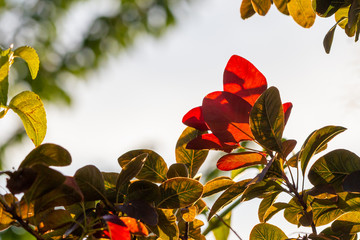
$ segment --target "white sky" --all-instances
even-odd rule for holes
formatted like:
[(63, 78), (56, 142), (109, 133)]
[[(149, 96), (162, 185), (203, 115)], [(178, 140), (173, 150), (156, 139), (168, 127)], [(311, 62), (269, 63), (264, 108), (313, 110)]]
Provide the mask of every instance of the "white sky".
[[(298, 150), (307, 136), (314, 130), (327, 125), (338, 125), (347, 127), (348, 131), (336, 137), (329, 145), (329, 149), (346, 148), (360, 155), (360, 149), (358, 145), (360, 110), (360, 71), (359, 60), (360, 46), (346, 36), (342, 29), (337, 29), (331, 54), (327, 55), (323, 50), (322, 41), (326, 33), (334, 24), (334, 20), (317, 18), (315, 25), (310, 30), (301, 28), (289, 17), (283, 15), (273, 7), (266, 17), (255, 16), (245, 21), (241, 20), (239, 12), (240, 0), (231, 0), (223, 1), (209, 0), (192, 4), (187, 10), (186, 16), (180, 18), (178, 25), (170, 30), (160, 39), (145, 37), (138, 41), (132, 49), (113, 59), (87, 81), (78, 83), (70, 82), (67, 86), (76, 97), (72, 109), (59, 109), (47, 107), (48, 123), (48, 132), (45, 142), (57, 143), (69, 150), (73, 158), (73, 166), (61, 171), (71, 174), (84, 165), (93, 164), (103, 171), (121, 171), (116, 161), (120, 155), (130, 150), (141, 148), (149, 148), (159, 153), (169, 165), (175, 161), (174, 148), (178, 138), (185, 127), (181, 122), (182, 116), (191, 108), (200, 105), (204, 96), (213, 91), (222, 90), (222, 76), (225, 65), (233, 53), (247, 58), (267, 77), (268, 85), (279, 88), (283, 102), (292, 101), (294, 106), (284, 136), (298, 140)], [(245, 203), (234, 212), (236, 216), (233, 225), (243, 239), (247, 239), (252, 227), (258, 223), (257, 214), (258, 201), (254, 203)], [(23, 149), (25, 154), (17, 148), (9, 151), (8, 156), (11, 161), (6, 164), (8, 168), (17, 167), (20, 162), (33, 147), (27, 139)], [(269, 222), (282, 226), (288, 234), (298, 231), (297, 227), (284, 222), (281, 213)], [(16, 118), (10, 114), (3, 121), (11, 122)], [(208, 162), (208, 167), (215, 167), (215, 162)]]

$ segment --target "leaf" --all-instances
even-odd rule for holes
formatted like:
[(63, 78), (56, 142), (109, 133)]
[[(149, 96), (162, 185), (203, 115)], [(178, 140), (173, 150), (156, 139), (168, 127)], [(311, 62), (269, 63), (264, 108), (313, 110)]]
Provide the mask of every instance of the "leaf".
[(20, 93), (13, 98), (12, 99), (9, 104), (9, 108), (13, 110), (21, 119), (25, 128), (27, 134), (36, 146), (39, 146), (43, 140), (46, 134), (47, 125), (45, 109), (43, 104), (39, 96), (32, 92), (28, 91), (25, 91)]
[[(212, 231), (214, 235), (216, 240), (221, 240), (228, 239), (228, 238), (230, 231), (229, 226), (231, 226), (231, 217), (232, 213), (230, 212), (224, 216), (223, 219), (223, 221), (228, 225), (227, 227), (226, 225), (221, 223), (222, 222), (217, 221), (218, 225), (217, 223), (218, 226), (213, 229)], [(213, 221), (214, 219), (210, 220)]]
[(137, 178), (143, 180), (148, 180), (156, 183), (160, 183), (166, 180), (166, 174), (168, 169), (166, 163), (162, 157), (154, 151), (150, 150), (142, 149), (137, 150), (129, 151), (118, 158), (118, 161), (121, 167), (124, 168), (124, 166), (134, 158), (144, 153), (148, 154), (148, 156), (143, 167), (139, 173), (136, 177)]
[(160, 199), (160, 192), (159, 187), (155, 184), (151, 182), (144, 180), (140, 180), (131, 183), (128, 188), (127, 199), (127, 201), (140, 200), (146, 201), (146, 202), (150, 203), (156, 201)]
[(148, 202), (141, 200), (133, 200), (120, 205), (117, 205), (117, 209), (126, 214), (130, 217), (140, 220), (146, 224), (150, 226), (154, 226), (158, 224), (158, 214), (155, 208), (148, 203)]
[(265, 215), (267, 211), (274, 203), (280, 192), (276, 192), (274, 193), (269, 195), (264, 198), (261, 202), (259, 206), (258, 213), (258, 217), (260, 222), (265, 222)]
[(181, 177), (177, 177), (175, 178), (169, 179), (164, 182), (159, 186), (160, 188), (161, 198), (157, 205), (158, 208), (174, 209), (189, 206), (195, 202), (201, 197), (203, 192), (203, 188), (202, 184), (195, 180), (187, 178)]
[(175, 177), (189, 177), (189, 173), (188, 169), (186, 165), (182, 163), (176, 163), (171, 165), (167, 173), (167, 178), (169, 179)]
[(302, 173), (304, 174), (309, 161), (314, 154), (321, 149), (333, 138), (338, 134), (346, 130), (347, 129), (339, 126), (327, 126), (313, 132), (305, 141), (300, 151), (299, 156), (299, 160), (301, 164)]
[(288, 10), (290, 15), (291, 15), (296, 23), (305, 28), (309, 28), (314, 24), (316, 16), (315, 12), (313, 10), (312, 6), (311, 1), (305, 0), (290, 0), (287, 5)]
[(254, 9), (259, 15), (264, 16), (266, 15), (270, 8), (272, 3), (271, 2), (270, 0), (251, 0), (252, 5)]
[(239, 182), (235, 183), (231, 186), (223, 193), (220, 196), (215, 202), (212, 207), (210, 213), (208, 217), (208, 221), (209, 220), (219, 211), (227, 205), (234, 201), (237, 198), (243, 193), (251, 179), (247, 179)]
[(251, 130), (256, 140), (263, 146), (268, 149), (279, 152), (282, 152), (282, 145), (281, 141), (284, 128), (284, 114), (279, 92), (275, 87), (270, 87), (260, 96), (254, 105), (251, 111), (250, 116), (250, 124)]
[(5, 106), (7, 106), (8, 94), (8, 89), (9, 85), (8, 76), (10, 68), (9, 56), (6, 54), (0, 56), (0, 105)]
[[(261, 94), (267, 89), (267, 84), (265, 76), (250, 62), (244, 58), (233, 54), (229, 60), (225, 68), (223, 79), (224, 91), (227, 92), (232, 93), (244, 99), (252, 106), (253, 106), (256, 101)], [(245, 2), (245, 6), (249, 4), (249, 2)], [(248, 11), (251, 12), (251, 10)]]
[[(11, 223), (15, 221), (16, 220), (12, 219), (12, 215), (6, 211), (3, 204), (1, 202), (0, 204), (0, 229), (3, 230), (8, 229), (6, 228), (10, 227)], [(1, 197), (10, 207), (17, 199), (11, 194), (6, 194), (4, 195), (0, 195), (0, 199)]]
[(22, 168), (12, 173), (8, 171), (7, 175), (11, 178), (7, 179), (7, 183), (6, 186), (12, 194), (15, 194), (22, 193), (28, 190), (32, 185), (33, 184), (37, 177), (37, 172), (34, 170), (30, 168)]
[(74, 222), (74, 221), (69, 212), (65, 210), (61, 209), (57, 209), (57, 210), (52, 209), (41, 216), (40, 220), (40, 224), (38, 224), (42, 227), (39, 229), (41, 232), (46, 232), (52, 230), (52, 231), (70, 224)]
[(286, 158), (294, 149), (297, 143), (297, 141), (295, 140), (289, 139), (291, 140), (284, 140), (286, 141), (282, 142), (283, 152), (283, 157)]
[(349, 9), (348, 16), (348, 20), (347, 27), (351, 29), (352, 29), (354, 26), (356, 30), (356, 26), (359, 20), (360, 6), (360, 4), (358, 0), (353, 0), (351, 5)]
[[(333, 40), (336, 27), (338, 25), (338, 21), (328, 32), (325, 36), (323, 41), (323, 45), (326, 52), (326, 53), (330, 53), (330, 51), (332, 44)], [(339, 20), (340, 21), (344, 20), (343, 19)]]
[(178, 227), (176, 223), (176, 218), (172, 210), (168, 209), (157, 209), (157, 212), (159, 217), (159, 221), (157, 225), (155, 226), (149, 226), (150, 229), (160, 238), (164, 240), (178, 240), (179, 238), (179, 231)]
[(189, 142), (195, 138), (196, 138), (199, 132), (197, 130), (187, 127), (182, 133), (180, 137), (177, 142), (176, 147), (175, 153), (176, 157), (176, 162), (178, 163), (182, 163), (186, 165), (188, 169), (190, 177), (194, 177), (205, 160), (208, 154), (208, 150), (199, 150), (187, 149), (186, 147)]
[(110, 235), (110, 239), (113, 240), (131, 240), (131, 237), (129, 229), (125, 224), (124, 222), (119, 219), (120, 218), (114, 215), (106, 215), (102, 217), (106, 222), (107, 223)]
[(255, 11), (252, 5), (251, 0), (243, 0), (241, 4), (240, 10), (241, 18), (244, 20), (248, 18), (249, 18), (255, 14)]
[(130, 232), (130, 233), (139, 236), (146, 236), (149, 234), (147, 229), (145, 225), (141, 222), (136, 220), (136, 219), (129, 217), (120, 217), (120, 220), (125, 223), (125, 224), (128, 228)]
[(335, 189), (341, 190), (341, 185), (345, 177), (351, 173), (355, 171), (360, 170), (360, 158), (355, 154), (347, 150), (342, 149), (338, 149), (330, 152), (325, 155), (317, 160), (310, 169), (308, 176), (311, 183), (316, 186), (322, 184), (329, 184), (333, 185)]
[(187, 144), (186, 148), (189, 149), (199, 150), (208, 149), (221, 150), (226, 152), (230, 152), (235, 149), (239, 147), (239, 143), (234, 143), (228, 144), (223, 142), (217, 137), (213, 134), (203, 134), (192, 140)]
[(242, 152), (238, 153), (231, 153), (223, 156), (219, 159), (217, 163), (217, 167), (219, 170), (226, 171), (232, 170), (249, 166), (261, 164), (265, 164), (267, 163), (266, 158), (262, 154), (254, 152)]
[(250, 184), (243, 193), (242, 198), (241, 196), (242, 201), (247, 201), (257, 197), (264, 197), (269, 194), (276, 192), (280, 192), (284, 191), (280, 184), (272, 180), (265, 180), (252, 184)]
[(204, 192), (202, 197), (204, 198), (212, 195), (219, 192), (224, 190), (228, 188), (232, 185), (234, 184), (234, 182), (231, 178), (222, 176), (221, 176), (207, 182), (204, 186)]
[[(348, 22), (348, 14), (350, 6), (349, 4), (348, 6), (346, 6), (342, 7), (335, 12), (335, 20), (341, 28), (345, 29), (346, 26)], [(339, 20), (344, 19), (341, 21)]]
[(39, 70), (39, 66), (40, 62), (38, 55), (35, 50), (31, 47), (27, 46), (23, 46), (18, 48), (14, 51), (14, 57), (18, 57), (23, 59), (27, 64), (31, 74), (32, 79), (35, 79)]
[(252, 230), (250, 234), (250, 240), (262, 240), (260, 239), (267, 240), (285, 240), (288, 238), (283, 231), (279, 228), (273, 225), (266, 223), (259, 223), (261, 224), (257, 224)]
[(204, 120), (202, 112), (202, 107), (200, 106), (192, 109), (184, 115), (183, 119), (182, 120), (183, 123), (188, 126), (196, 129), (200, 131), (205, 131), (209, 130)]
[(288, 1), (286, 0), (275, 0), (273, 1), (278, 10), (282, 13), (286, 15), (289, 15), (289, 13), (287, 5)]
[(204, 224), (201, 220), (195, 219), (193, 221), (188, 224), (188, 228), (186, 231), (186, 224), (184, 221), (180, 220), (178, 224), (179, 230), (179, 239), (182, 239), (184, 235), (185, 237), (185, 233), (188, 229), (188, 239), (194, 239), (205, 240), (205, 238), (201, 233), (201, 229), (200, 229)]
[[(336, 233), (331, 230), (331, 227), (327, 227), (329, 228), (325, 228), (323, 231), (322, 230), (318, 236), (323, 237), (318, 239), (321, 240), (339, 240), (337, 239), (346, 240), (356, 240), (357, 238), (357, 236), (355, 235), (349, 235), (345, 233)], [(310, 238), (313, 239), (317, 240), (317, 238)]]
[(124, 166), (118, 177), (117, 182), (116, 188), (118, 193), (122, 185), (126, 184), (132, 179), (139, 174), (139, 173), (142, 169), (149, 155), (146, 153), (141, 153), (143, 154), (138, 155), (135, 157), (129, 162)]
[[(105, 196), (110, 202), (116, 202), (117, 197), (116, 184), (119, 174), (120, 173), (110, 172), (102, 172), (103, 178), (104, 178)], [(119, 196), (118, 195), (118, 200), (121, 196), (123, 195)], [(120, 202), (122, 202), (121, 200)]]
[(359, 170), (351, 173), (345, 177), (342, 185), (344, 191), (360, 193), (360, 188), (359, 184), (360, 180), (360, 170)]
[(42, 164), (46, 166), (66, 166), (70, 165), (72, 160), (70, 154), (67, 150), (60, 146), (55, 144), (45, 143), (47, 144), (44, 144), (40, 145), (30, 152), (26, 157), (21, 163), (19, 167), (19, 168), (30, 167), (36, 164)]
[(75, 179), (84, 196), (84, 200), (87, 201), (91, 201), (104, 199), (105, 193), (105, 189), (103, 176), (101, 173), (95, 166), (91, 165), (87, 165), (77, 170), (74, 176)]
[(337, 232), (352, 234), (354, 234), (358, 232), (360, 232), (360, 212), (349, 212), (342, 215), (333, 222), (331, 226), (332, 231)]
[(324, 17), (328, 17), (334, 14), (339, 8), (345, 4), (345, 1), (339, 0), (316, 0), (312, 1), (312, 6), (315, 11), (319, 16)]
[(191, 207), (182, 208), (180, 209), (182, 220), (184, 220), (186, 222), (190, 222), (194, 221), (195, 218), (197, 214), (197, 211), (195, 206), (191, 206)]
[(284, 117), (284, 125), (286, 125), (291, 113), (291, 111), (293, 106), (291, 102), (285, 102), (287, 103), (283, 103), (282, 107), (283, 105)]

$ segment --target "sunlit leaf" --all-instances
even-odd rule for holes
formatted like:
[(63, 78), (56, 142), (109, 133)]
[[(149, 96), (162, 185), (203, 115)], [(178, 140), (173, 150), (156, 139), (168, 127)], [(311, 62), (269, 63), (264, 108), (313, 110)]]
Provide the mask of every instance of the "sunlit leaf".
[(142, 236), (146, 236), (149, 234), (147, 229), (145, 225), (141, 222), (133, 218), (129, 217), (120, 217), (120, 220), (125, 223), (125, 224), (128, 228), (131, 234)]
[(176, 223), (176, 218), (172, 210), (168, 209), (157, 209), (157, 212), (159, 217), (159, 221), (157, 225), (155, 226), (149, 226), (152, 231), (153, 232), (160, 238), (164, 240), (178, 240), (179, 238), (179, 231), (178, 227)]
[(197, 214), (197, 211), (195, 206), (191, 206), (191, 207), (182, 208), (180, 211), (182, 219), (186, 222), (190, 222), (194, 221), (195, 218)]
[(318, 150), (323, 148), (328, 142), (338, 134), (346, 130), (347, 129), (342, 127), (336, 126), (326, 126), (311, 133), (304, 143), (299, 154), (299, 160), (301, 164), (301, 167), (303, 175), (304, 175), (306, 168), (311, 158)]
[(202, 240), (206, 240), (204, 236), (201, 233), (201, 229), (200, 229), (204, 224), (201, 220), (197, 219), (193, 219), (195, 220), (193, 221), (188, 224), (188, 229), (187, 229), (185, 221), (181, 220), (180, 220), (178, 224), (179, 230), (179, 236), (181, 240), (185, 235), (185, 232), (188, 231), (188, 235), (189, 239), (195, 239)]
[(228, 177), (221, 176), (207, 182), (204, 186), (204, 192), (202, 198), (207, 197), (224, 190), (234, 184), (234, 182), (232, 179)]
[(43, 104), (39, 96), (32, 92), (28, 91), (25, 91), (20, 93), (13, 98), (11, 100), (9, 104), (9, 108), (13, 110), (17, 114), (18, 114), (22, 121), (25, 128), (27, 134), (36, 146), (39, 146), (43, 140), (46, 134), (47, 125), (45, 109)]
[(204, 120), (202, 112), (202, 108), (201, 106), (191, 109), (189, 112), (185, 114), (182, 120), (183, 123), (188, 126), (196, 129), (201, 131), (205, 131), (209, 130)]
[(157, 205), (158, 208), (164, 208), (171, 209), (185, 207), (190, 205), (195, 202), (201, 197), (203, 192), (203, 188), (202, 184), (195, 180), (187, 178), (181, 177), (176, 177), (178, 178), (173, 178), (166, 181), (161, 184), (160, 187), (161, 198)]
[(114, 215), (106, 215), (103, 217), (106, 222), (107, 223), (110, 235), (110, 239), (113, 240), (131, 240), (131, 237), (129, 229), (125, 224), (124, 222), (119, 219), (120, 218)]
[(159, 223), (158, 222), (158, 214), (155, 208), (147, 202), (142, 200), (132, 200), (120, 205), (117, 205), (118, 210), (119, 210), (124, 213), (130, 217), (140, 220), (146, 224), (150, 226), (154, 226)]
[[(224, 225), (221, 221), (215, 221), (218, 223), (216, 228), (215, 226), (214, 229), (212, 231), (214, 235), (216, 240), (221, 240), (228, 239), (228, 238), (230, 231), (229, 226), (231, 226), (231, 217), (232, 215), (230, 211), (229, 213), (224, 216), (223, 219), (223, 220), (228, 226)], [(212, 221), (217, 218), (214, 218), (211, 220), (209, 224), (211, 224), (211, 222)]]
[(238, 143), (227, 144), (223, 142), (217, 137), (213, 134), (202, 134), (188, 143), (186, 147), (188, 149), (201, 150), (206, 149), (221, 150), (226, 152), (230, 152), (234, 149), (239, 147)]
[(14, 57), (18, 57), (24, 60), (27, 64), (31, 74), (32, 79), (35, 79), (39, 70), (39, 66), (40, 62), (38, 55), (35, 50), (31, 47), (27, 46), (23, 46), (18, 48), (14, 51)]
[[(247, 60), (237, 55), (233, 55), (229, 60), (226, 66), (224, 73), (223, 79), (224, 91), (235, 94), (244, 99), (253, 106), (257, 99), (267, 88), (267, 84), (265, 76), (251, 63)], [(248, 3), (246, 1), (246, 6)]]
[(258, 217), (260, 222), (264, 222), (265, 220), (265, 215), (267, 211), (274, 203), (280, 192), (276, 192), (274, 193), (269, 195), (264, 198), (261, 202), (259, 206), (258, 213)]
[(5, 55), (1, 56), (0, 57), (0, 105), (5, 106), (7, 106), (8, 94), (9, 83), (8, 79), (9, 71), (10, 67), (9, 56)]
[(104, 199), (105, 193), (105, 189), (103, 176), (99, 170), (99, 169), (92, 165), (87, 165), (77, 170), (74, 176), (75, 179), (84, 196), (85, 201), (99, 200)]
[(270, 87), (259, 97), (252, 109), (250, 115), (250, 124), (251, 130), (256, 140), (263, 146), (268, 149), (279, 152), (282, 152), (282, 145), (281, 141), (284, 128), (284, 114), (279, 92), (275, 87)]
[(249, 18), (255, 14), (255, 11), (252, 5), (251, 0), (243, 0), (241, 4), (240, 10), (241, 18), (244, 20), (248, 18)]
[[(327, 227), (329, 228), (326, 228), (322, 231), (321, 231), (317, 237), (322, 237), (324, 238), (319, 238), (319, 240), (352, 240), (357, 240), (357, 238), (356, 234), (352, 235), (350, 235), (344, 232), (345, 233), (340, 232), (334, 233), (336, 232), (332, 231), (331, 227)], [(312, 238), (310, 239), (318, 240), (317, 238)], [(308, 237), (312, 237), (311, 235)]]
[(254, 9), (259, 15), (264, 16), (266, 15), (270, 8), (272, 3), (271, 2), (270, 0), (251, 0), (252, 5)]
[(247, 201), (257, 197), (264, 197), (269, 194), (276, 192), (280, 192), (284, 190), (279, 183), (276, 182), (271, 180), (265, 180), (249, 185), (243, 193), (242, 197), (240, 198), (244, 201)]
[(55, 144), (45, 143), (47, 144), (44, 144), (40, 145), (30, 152), (26, 157), (21, 163), (19, 167), (19, 168), (30, 167), (35, 164), (42, 164), (48, 166), (66, 166), (70, 165), (72, 160), (70, 154), (67, 150), (60, 146)]
[(127, 163), (134, 158), (144, 153), (148, 154), (148, 156), (143, 167), (139, 173), (137, 174), (136, 178), (144, 180), (148, 180), (156, 183), (160, 183), (166, 180), (166, 174), (168, 169), (166, 163), (162, 157), (154, 151), (150, 150), (142, 149), (138, 149), (140, 150), (133, 150), (128, 152), (124, 154), (118, 158), (118, 162), (123, 169)]
[(310, 169), (308, 177), (311, 183), (316, 186), (322, 184), (329, 184), (333, 185), (335, 189), (341, 190), (341, 185), (345, 177), (351, 173), (360, 170), (360, 158), (355, 154), (347, 150), (342, 149), (338, 149), (330, 152), (320, 158), (314, 163)]
[(176, 147), (175, 156), (176, 154), (176, 162), (178, 163), (182, 163), (186, 165), (188, 169), (190, 177), (194, 177), (205, 160), (208, 154), (208, 150), (199, 150), (187, 149), (186, 147), (189, 142), (195, 138), (196, 138), (199, 132), (197, 130), (187, 127), (183, 132), (177, 142)]
[[(350, 6), (350, 5), (342, 7), (336, 11), (335, 15), (335, 19), (339, 26), (344, 29), (348, 22), (348, 14)], [(339, 20), (344, 19), (341, 21)]]
[(287, 5), (288, 10), (290, 15), (292, 16), (296, 23), (305, 28), (309, 28), (313, 25), (315, 21), (316, 15), (312, 7), (312, 5), (311, 1), (305, 0), (290, 0)]
[(291, 113), (292, 108), (293, 106), (291, 102), (285, 102), (287, 103), (283, 103), (282, 107), (283, 105), (284, 117), (284, 125), (286, 125)]
[(195, 206), (197, 210), (197, 214), (201, 214), (204, 210), (207, 210), (207, 205), (205, 201), (201, 198), (193, 205)]
[(266, 223), (259, 223), (261, 224), (257, 224), (252, 230), (250, 234), (250, 240), (285, 240), (288, 238), (283, 231), (279, 228), (273, 225)]
[(139, 174), (139, 173), (142, 169), (149, 155), (150, 154), (144, 153), (140, 154), (135, 157), (124, 166), (118, 177), (116, 186), (117, 188), (118, 193), (122, 185), (126, 184), (132, 179)]
[[(6, 211), (3, 204), (1, 202), (0, 204), (0, 230), (4, 230), (11, 226), (10, 225), (10, 224), (15, 221), (12, 217), (12, 215)], [(10, 207), (12, 204), (17, 199), (11, 194), (6, 194), (4, 195), (0, 195), (0, 198), (4, 198), (3, 199)]]
[(223, 193), (220, 196), (215, 202), (212, 207), (210, 213), (208, 217), (208, 221), (209, 220), (219, 211), (227, 205), (234, 201), (237, 198), (243, 193), (251, 179), (247, 179), (239, 182), (235, 183), (231, 186)]
[(273, 1), (278, 10), (282, 13), (286, 15), (289, 15), (289, 13), (287, 5), (288, 1), (286, 0), (275, 0)]
[(160, 192), (159, 187), (155, 184), (149, 181), (143, 180), (138, 180), (140, 181), (135, 181), (130, 184), (128, 188), (127, 199), (129, 201), (138, 200), (142, 200), (150, 203), (156, 201), (160, 198)]
[(335, 232), (347, 233), (352, 234), (359, 232), (360, 232), (360, 212), (356, 211), (357, 212), (349, 212), (342, 215), (333, 222), (331, 226), (331, 229)]
[(267, 163), (266, 158), (262, 154), (254, 152), (242, 152), (238, 153), (233, 153), (225, 155), (220, 158), (217, 163), (217, 168), (223, 171), (227, 171), (236, 169), (249, 166), (261, 164), (265, 164)]

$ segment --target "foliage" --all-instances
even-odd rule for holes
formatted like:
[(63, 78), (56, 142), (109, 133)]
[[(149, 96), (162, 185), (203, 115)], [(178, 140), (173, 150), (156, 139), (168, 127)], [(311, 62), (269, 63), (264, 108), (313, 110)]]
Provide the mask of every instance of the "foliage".
[[(17, 94), (7, 105), (8, 73), (14, 59), (18, 57), (25, 60), (33, 76), (37, 76), (39, 60), (36, 53), (31, 47), (21, 47), (15, 50), (11, 48), (2, 51), (2, 82), (2, 117), (10, 108), (19, 115), (30, 139), (34, 142), (35, 148), (29, 153), (15, 170), (1, 172), (8, 176), (6, 187), (7, 192), (0, 196), (0, 229), (5, 230), (12, 226), (20, 226), (38, 240), (49, 239), (174, 239), (203, 239), (212, 230), (216, 239), (227, 239), (230, 229), (241, 239), (231, 226), (231, 211), (242, 202), (258, 198), (262, 199), (258, 210), (259, 222), (251, 231), (249, 239), (289, 239), (281, 228), (267, 223), (273, 216), (283, 210), (285, 219), (296, 226), (311, 227), (311, 234), (300, 233), (298, 239), (355, 239), (360, 229), (360, 216), (358, 211), (360, 204), (359, 188), (357, 182), (360, 177), (360, 158), (348, 150), (340, 149), (331, 151), (317, 159), (313, 165), (309, 165), (311, 159), (326, 148), (329, 141), (346, 128), (336, 126), (326, 126), (311, 133), (297, 154), (292, 154), (297, 141), (283, 139), (283, 132), (292, 110), (292, 103), (282, 103), (278, 89), (274, 87), (267, 88), (267, 81), (258, 69), (245, 59), (235, 55), (230, 58), (224, 73), (224, 90), (211, 93), (205, 96), (202, 105), (191, 110), (184, 116), (183, 121), (188, 126), (182, 133), (175, 147), (176, 163), (168, 167), (163, 158), (154, 151), (145, 149), (132, 150), (118, 157), (121, 172), (102, 172), (96, 166), (88, 165), (77, 170), (73, 176), (67, 176), (52, 167), (69, 166), (72, 161), (70, 153), (59, 145), (42, 142), (46, 129), (45, 111), (40, 99), (35, 93), (28, 91)], [(218, 176), (202, 184), (198, 171), (206, 159), (210, 149), (220, 150), (226, 153), (216, 162), (219, 170), (234, 171), (231, 177)], [(240, 174), (252, 168), (258, 169), (259, 173), (252, 178), (242, 179)], [(221, 193), (209, 211), (205, 199), (217, 193)], [(205, 214), (210, 222), (206, 230), (200, 232), (204, 222), (199, 219), (199, 214)], [(287, 202), (276, 201), (280, 193), (290, 195)], [(304, 189), (307, 171), (309, 180), (313, 185), (312, 189)], [(330, 225), (318, 234), (317, 226)], [(253, 143), (259, 147), (248, 148), (244, 142)], [(233, 180), (236, 175), (240, 180)]]

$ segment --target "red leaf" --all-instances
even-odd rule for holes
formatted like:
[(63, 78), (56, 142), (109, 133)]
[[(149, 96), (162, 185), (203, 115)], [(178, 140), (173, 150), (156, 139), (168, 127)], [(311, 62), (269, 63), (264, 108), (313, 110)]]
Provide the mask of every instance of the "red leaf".
[(265, 164), (267, 163), (266, 159), (262, 154), (253, 152), (240, 152), (242, 153), (238, 153), (228, 154), (220, 158), (217, 163), (217, 168), (220, 170), (227, 171), (236, 169), (249, 166), (260, 164)]
[(204, 131), (209, 130), (209, 129), (205, 122), (203, 117), (202, 110), (201, 106), (191, 109), (188, 113), (187, 112), (184, 116), (182, 120), (182, 122), (186, 125), (190, 127), (192, 127), (201, 131)]
[(267, 84), (265, 76), (251, 63), (247, 60), (237, 55), (233, 55), (228, 62), (224, 72), (223, 79), (224, 91), (229, 92), (241, 97), (253, 106), (257, 99), (267, 88)]
[(221, 150), (226, 152), (230, 152), (234, 149), (240, 146), (238, 145), (240, 144), (234, 144), (232, 145), (226, 144), (220, 141), (215, 135), (211, 134), (204, 134), (192, 140), (187, 144), (186, 148), (190, 149), (199, 150), (206, 149)]
[(124, 222), (120, 220), (117, 216), (113, 215), (105, 215), (103, 218), (107, 223), (110, 235), (110, 239), (113, 240), (131, 240), (131, 237), (129, 229), (125, 224)]
[(239, 142), (243, 140), (253, 140), (253, 136), (250, 129), (249, 122), (249, 117), (250, 111), (252, 107), (250, 104), (240, 97), (231, 93), (218, 91), (209, 94), (204, 98), (202, 108), (204, 119), (210, 129), (215, 136), (221, 140), (219, 141), (232, 145)]
[(127, 227), (128, 227), (131, 234), (143, 236), (147, 236), (149, 233), (145, 225), (141, 222), (133, 218), (129, 217), (120, 217), (120, 220), (124, 222)]
[(283, 104), (283, 105), (284, 116), (285, 126), (287, 122), (291, 112), (293, 106), (291, 102), (288, 102)]

